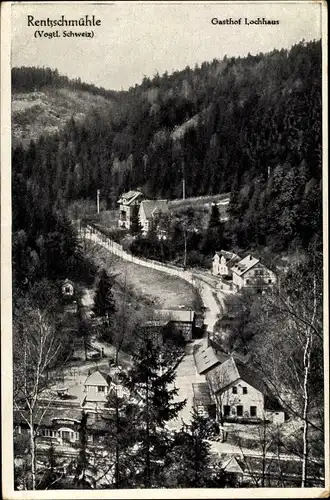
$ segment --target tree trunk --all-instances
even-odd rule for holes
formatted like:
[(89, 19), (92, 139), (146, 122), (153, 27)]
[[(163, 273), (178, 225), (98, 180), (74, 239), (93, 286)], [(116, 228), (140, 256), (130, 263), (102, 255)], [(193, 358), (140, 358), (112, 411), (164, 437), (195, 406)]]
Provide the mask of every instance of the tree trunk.
[(150, 475), (151, 477), (150, 468), (150, 438), (149, 417), (149, 381), (147, 377), (146, 394), (146, 446), (146, 477), (145, 486), (149, 488), (150, 486)]
[[(304, 356), (303, 360), (304, 366), (304, 378), (303, 387), (304, 391), (303, 396), (304, 401), (303, 416), (303, 447), (302, 470), (302, 474), (301, 487), (306, 487), (307, 472), (308, 454), (308, 421), (309, 399), (309, 389), (310, 363), (313, 339), (313, 331), (311, 327), (308, 327), (306, 331), (306, 341), (304, 349)], [(313, 292), (314, 296), (313, 305), (313, 313), (312, 318), (311, 325), (313, 325), (316, 314), (317, 301), (316, 294), (316, 278), (314, 275), (313, 286)]]
[(31, 466), (32, 486), (32, 490), (36, 490), (36, 460), (35, 439), (35, 433), (32, 414), (31, 416), (30, 421), (30, 446), (31, 462)]
[(307, 470), (308, 454), (308, 419), (309, 397), (309, 392), (308, 388), (310, 367), (311, 341), (311, 332), (307, 336), (304, 352), (304, 397), (303, 420), (303, 447), (302, 470), (302, 478), (301, 487), (306, 487)]
[(186, 228), (184, 228), (184, 261), (183, 265), (184, 269), (186, 269), (187, 259), (187, 239)]
[(119, 431), (119, 407), (118, 394), (116, 389), (116, 448), (115, 453), (116, 457), (115, 468), (115, 481), (116, 487), (118, 490), (120, 481), (119, 464), (119, 445), (118, 441)]

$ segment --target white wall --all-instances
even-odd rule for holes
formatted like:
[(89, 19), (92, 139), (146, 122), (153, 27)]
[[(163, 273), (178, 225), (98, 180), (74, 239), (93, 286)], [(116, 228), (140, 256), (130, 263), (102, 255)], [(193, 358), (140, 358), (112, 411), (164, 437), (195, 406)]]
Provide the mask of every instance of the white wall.
[[(232, 384), (222, 393), (217, 395), (217, 404), (221, 407), (222, 415), (224, 415), (224, 406), (228, 405), (235, 409), (235, 413), (231, 412), (230, 416), (235, 417), (237, 416), (236, 405), (243, 405), (243, 417), (250, 417), (250, 406), (257, 406), (257, 413), (256, 417), (262, 418), (264, 409), (264, 397), (262, 393), (258, 390), (247, 383), (244, 380), (240, 379)], [(247, 394), (243, 394), (243, 387), (247, 387)], [(233, 387), (236, 387), (237, 391), (237, 395), (233, 393)]]

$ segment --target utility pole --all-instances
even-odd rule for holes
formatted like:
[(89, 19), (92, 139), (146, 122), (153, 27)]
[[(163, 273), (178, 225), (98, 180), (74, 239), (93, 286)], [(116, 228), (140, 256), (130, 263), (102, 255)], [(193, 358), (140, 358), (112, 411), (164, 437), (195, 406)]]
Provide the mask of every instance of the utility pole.
[(100, 189), (97, 189), (97, 212), (99, 215), (100, 209)]

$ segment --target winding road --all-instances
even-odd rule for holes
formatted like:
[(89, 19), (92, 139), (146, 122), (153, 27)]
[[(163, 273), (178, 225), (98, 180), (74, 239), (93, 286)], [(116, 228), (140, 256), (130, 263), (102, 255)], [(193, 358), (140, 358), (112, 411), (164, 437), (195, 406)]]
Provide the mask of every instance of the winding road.
[[(127, 252), (122, 249), (121, 245), (111, 240), (101, 233), (88, 226), (85, 230), (80, 231), (80, 236), (101, 245), (115, 255), (127, 261), (132, 262), (138, 265), (146, 267), (150, 267), (159, 271), (182, 279), (188, 282), (197, 288), (200, 293), (203, 302), (206, 309), (205, 314), (205, 322), (208, 331), (212, 332), (219, 314), (223, 313), (224, 306), (223, 301), (224, 293), (219, 291), (203, 280), (200, 272), (196, 273), (177, 267), (150, 260), (138, 258)], [(221, 309), (213, 295), (217, 294), (218, 300), (222, 305)]]
[[(101, 233), (89, 227), (80, 232), (80, 236), (90, 240), (102, 246), (117, 256), (123, 259), (145, 267), (151, 267), (160, 271), (185, 280), (194, 286), (199, 292), (205, 308), (205, 314), (204, 321), (207, 331), (212, 333), (219, 314), (223, 314), (224, 308), (224, 292), (219, 291), (209, 283), (211, 276), (202, 271), (194, 272), (186, 270), (173, 266), (165, 265), (156, 261), (152, 261), (138, 258), (123, 250), (121, 246), (111, 240)], [(191, 420), (193, 404), (193, 383), (205, 382), (205, 376), (199, 375), (196, 369), (193, 353), (193, 345), (199, 343), (204, 339), (193, 340), (193, 341), (186, 346), (186, 353), (176, 370), (175, 386), (178, 390), (178, 394), (175, 399), (177, 401), (187, 400), (186, 404), (179, 414), (177, 418), (168, 422), (168, 427), (173, 430), (177, 430), (181, 428), (183, 422), (189, 424)]]

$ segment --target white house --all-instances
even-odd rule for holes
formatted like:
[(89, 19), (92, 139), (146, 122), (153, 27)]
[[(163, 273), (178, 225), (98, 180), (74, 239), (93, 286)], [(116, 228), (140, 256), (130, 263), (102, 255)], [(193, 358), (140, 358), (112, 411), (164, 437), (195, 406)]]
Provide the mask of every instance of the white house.
[(274, 284), (276, 281), (276, 276), (274, 272), (270, 270), (257, 259), (250, 255), (248, 255), (237, 263), (232, 267), (233, 284), (238, 290), (243, 288), (263, 286), (268, 286)]
[(213, 369), (206, 374), (206, 378), (210, 388), (210, 392), (217, 408), (217, 419), (220, 421), (226, 420), (231, 421), (249, 420), (252, 422), (257, 422), (264, 419), (278, 423), (284, 422), (285, 416), (284, 411), (273, 397), (265, 383), (258, 374), (239, 361), (230, 357), (229, 359)]
[(139, 206), (144, 197), (143, 193), (139, 191), (130, 191), (126, 193), (123, 193), (118, 201), (120, 211), (119, 216), (118, 225), (122, 228), (129, 229), (131, 225), (131, 221), (134, 211), (139, 209)]
[(212, 274), (216, 276), (220, 275), (221, 276), (231, 276), (231, 270), (232, 266), (240, 260), (240, 257), (236, 254), (232, 252), (222, 250), (215, 253), (213, 259), (212, 270)]
[(65, 279), (61, 286), (61, 288), (62, 296), (66, 298), (72, 298), (74, 295), (74, 286), (73, 282), (68, 279)]
[(168, 202), (167, 200), (143, 200), (140, 205), (139, 212), (139, 217), (140, 223), (142, 227), (142, 231), (145, 235), (149, 230), (153, 221), (157, 221), (157, 218), (161, 215), (165, 215), (169, 213)]

